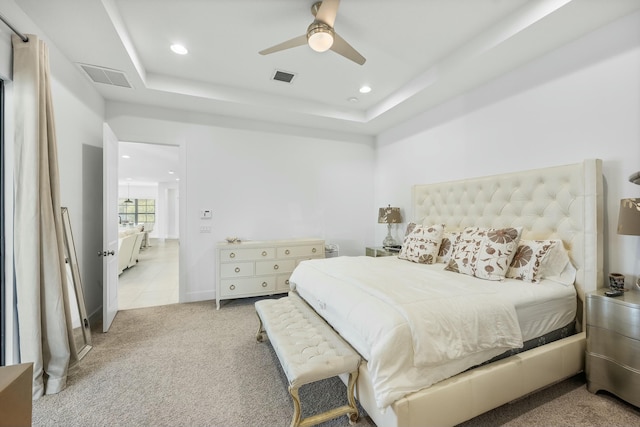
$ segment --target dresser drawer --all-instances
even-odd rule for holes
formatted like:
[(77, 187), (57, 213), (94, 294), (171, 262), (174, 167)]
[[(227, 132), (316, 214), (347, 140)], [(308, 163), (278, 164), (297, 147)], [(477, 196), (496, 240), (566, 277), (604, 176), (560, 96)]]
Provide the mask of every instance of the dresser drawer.
[(256, 275), (264, 275), (280, 273), (288, 273), (292, 272), (295, 267), (295, 260), (291, 260), (279, 259), (281, 260), (268, 261), (264, 261), (256, 262), (256, 268), (255, 266)]
[(239, 277), (246, 277), (255, 275), (254, 268), (254, 262), (237, 262), (235, 263), (226, 263), (220, 265), (220, 276), (224, 278)]
[(637, 339), (640, 337), (640, 309), (636, 306), (628, 305), (621, 301), (618, 301), (613, 298), (603, 297), (598, 298), (588, 297), (586, 301), (587, 303), (587, 323), (588, 325), (616, 331), (619, 334)]
[(324, 254), (324, 245), (306, 245), (302, 246), (286, 246), (277, 248), (277, 258), (287, 258), (306, 257), (319, 256), (320, 254)]
[(276, 250), (275, 248), (240, 248), (236, 249), (228, 249), (220, 250), (220, 258), (221, 262), (234, 261), (239, 261), (259, 259), (271, 259), (275, 258)]
[(631, 403), (636, 406), (640, 406), (640, 398), (637, 391), (640, 390), (640, 373), (601, 356), (586, 353), (585, 370), (587, 377), (587, 384), (588, 390), (594, 393), (599, 390), (606, 390)]
[(222, 297), (237, 297), (247, 295), (256, 295), (265, 292), (275, 292), (276, 286), (276, 277), (271, 277), (255, 278), (251, 278), (225, 279), (221, 280), (220, 292)]
[(310, 256), (302, 258), (296, 259), (296, 267), (300, 262), (313, 259), (317, 259), (324, 258), (324, 255), (319, 255), (317, 256)]
[(286, 292), (290, 291), (290, 281), (289, 283), (290, 274), (286, 274), (288, 275), (281, 275), (277, 276), (277, 278), (276, 289), (279, 291)]
[(593, 354), (601, 355), (622, 365), (636, 367), (640, 366), (640, 341), (626, 337), (615, 332), (597, 327), (589, 326), (587, 333), (588, 338), (587, 343), (587, 352)]

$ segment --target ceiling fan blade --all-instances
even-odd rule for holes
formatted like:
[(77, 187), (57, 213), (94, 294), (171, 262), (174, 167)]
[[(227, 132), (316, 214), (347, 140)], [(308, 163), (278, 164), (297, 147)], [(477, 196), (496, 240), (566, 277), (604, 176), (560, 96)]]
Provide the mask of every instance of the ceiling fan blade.
[(259, 54), (265, 55), (284, 50), (307, 44), (307, 38), (306, 34), (304, 34), (281, 43), (273, 46), (269, 48), (259, 51)]
[(334, 33), (334, 40), (333, 44), (330, 49), (331, 50), (359, 64), (359, 65), (363, 65), (367, 60), (347, 42), (340, 36), (336, 33)]
[(340, 0), (323, 0), (316, 14), (315, 19), (325, 23), (333, 28), (337, 13)]

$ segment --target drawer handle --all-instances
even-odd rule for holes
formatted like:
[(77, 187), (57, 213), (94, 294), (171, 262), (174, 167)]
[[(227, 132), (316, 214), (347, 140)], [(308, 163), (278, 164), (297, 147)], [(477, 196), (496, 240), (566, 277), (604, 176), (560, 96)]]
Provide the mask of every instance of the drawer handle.
[(267, 287), (267, 282), (262, 282), (262, 287), (265, 288)]
[(279, 265), (277, 264), (275, 264), (273, 268), (275, 269), (273, 270), (278, 270), (279, 269)]
[(229, 289), (233, 291), (233, 289), (234, 291), (236, 287), (234, 286), (236, 285), (231, 284), (233, 285), (230, 285)]
[(317, 249), (315, 247), (313, 248), (312, 249), (312, 253), (316, 253)]
[(290, 254), (290, 250), (288, 249), (286, 249), (285, 252), (286, 255), (289, 255)]
[(240, 268), (238, 267), (236, 267), (234, 271), (237, 273), (241, 272), (240, 271)]
[(267, 254), (267, 252), (266, 251), (262, 251), (261, 255), (264, 256), (268, 255)]
[(235, 258), (236, 254), (232, 252), (232, 253), (229, 254), (230, 259), (231, 258)]

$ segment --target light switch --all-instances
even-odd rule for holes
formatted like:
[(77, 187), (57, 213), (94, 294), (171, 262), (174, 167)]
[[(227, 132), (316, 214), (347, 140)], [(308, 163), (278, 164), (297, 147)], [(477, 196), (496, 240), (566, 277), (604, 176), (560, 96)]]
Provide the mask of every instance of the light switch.
[(200, 226), (200, 233), (211, 233), (212, 229), (211, 226)]
[(208, 209), (203, 209), (202, 211), (201, 209), (200, 215), (201, 219), (211, 219), (212, 217), (212, 210)]

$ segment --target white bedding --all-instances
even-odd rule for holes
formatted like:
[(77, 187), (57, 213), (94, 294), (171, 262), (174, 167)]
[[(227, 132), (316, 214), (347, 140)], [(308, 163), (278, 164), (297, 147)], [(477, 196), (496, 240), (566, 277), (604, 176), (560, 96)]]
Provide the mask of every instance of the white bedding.
[[(522, 342), (559, 328), (571, 322), (575, 318), (576, 295), (575, 288), (547, 281), (537, 284), (525, 283), (512, 279), (499, 282), (483, 280), (444, 270), (444, 264), (427, 265), (414, 263), (394, 257), (340, 257), (305, 261), (295, 269), (290, 279), (291, 286), (333, 326), (366, 360), (376, 396), (377, 407), (383, 408), (407, 394), (429, 386), (487, 360), (509, 349), (521, 346)], [(441, 327), (442, 342), (421, 341), (421, 336), (432, 337), (438, 328), (427, 315), (432, 314), (443, 319), (442, 312), (452, 312), (452, 306), (463, 304), (463, 316), (455, 316)], [(492, 318), (487, 325), (478, 317), (469, 300), (475, 301), (483, 310), (489, 308)], [(462, 297), (452, 301), (447, 295), (452, 294)], [(365, 286), (365, 282), (373, 283), (373, 287)], [(429, 350), (420, 350), (425, 344)]]

